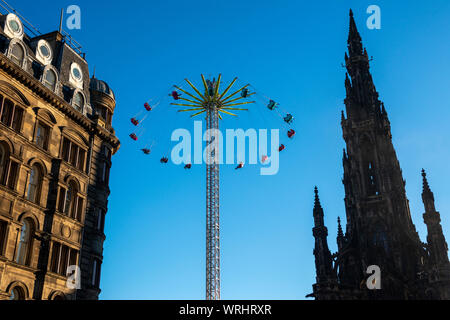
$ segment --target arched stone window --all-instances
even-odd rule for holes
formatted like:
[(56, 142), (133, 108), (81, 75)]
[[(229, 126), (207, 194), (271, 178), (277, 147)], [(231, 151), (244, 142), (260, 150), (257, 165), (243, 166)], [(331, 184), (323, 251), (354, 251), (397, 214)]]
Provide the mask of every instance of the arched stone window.
[(65, 293), (59, 292), (54, 292), (50, 295), (49, 300), (66, 300), (66, 298), (64, 294)]
[(10, 158), (10, 147), (4, 142), (0, 142), (0, 184), (4, 185), (13, 190), (15, 189), (16, 181), (17, 176), (19, 168), (19, 164)]
[(374, 229), (373, 234), (373, 244), (375, 247), (384, 249), (387, 253), (389, 249), (388, 242), (388, 241), (385, 228), (381, 225), (377, 225)]
[(71, 212), (74, 206), (74, 202), (77, 191), (77, 188), (74, 182), (72, 180), (69, 184), (66, 195), (64, 211), (66, 214), (71, 215)]
[(6, 159), (9, 158), (9, 151), (6, 146), (2, 143), (0, 143), (0, 177), (4, 175), (3, 174), (6, 162)]
[(360, 139), (361, 153), (361, 160), (363, 180), (362, 182), (365, 190), (365, 192), (368, 196), (372, 196), (379, 195), (380, 190), (379, 187), (379, 183), (377, 175), (377, 168), (374, 160), (375, 158), (374, 151), (375, 147), (370, 138), (366, 135), (362, 135)]
[(22, 67), (25, 55), (25, 51), (23, 47), (19, 44), (17, 43), (13, 43), (11, 48), (9, 49), (11, 50), (10, 57), (13, 62)]
[(39, 164), (34, 164), (31, 169), (30, 173), (28, 189), (27, 194), (27, 198), (28, 200), (38, 204), (40, 203), (40, 197), (42, 185), (43, 175), (43, 171)]
[(23, 289), (19, 286), (14, 286), (10, 291), (10, 300), (25, 300), (25, 293)]
[[(63, 137), (62, 142), (62, 155), (63, 160), (82, 171), (86, 171), (86, 162), (87, 148), (82, 146), (81, 141), (75, 142), (76, 140), (72, 138)], [(87, 143), (82, 143), (85, 145)]]
[(5, 125), (13, 129), (18, 132), (20, 132), (22, 127), (22, 122), (23, 118), (24, 110), (21, 106), (11, 100), (0, 95), (0, 121)]
[(96, 288), (99, 288), (100, 284), (101, 263), (102, 262), (98, 259), (94, 259), (93, 261), (92, 268), (92, 272), (91, 285)]
[(74, 95), (72, 104), (74, 108), (80, 112), (83, 112), (84, 103), (84, 96), (79, 92), (78, 92)]
[(378, 195), (377, 182), (376, 184), (375, 170), (372, 161), (369, 161), (368, 166), (368, 171), (367, 169), (369, 179), (368, 180), (368, 186), (369, 194), (372, 195)]
[(17, 247), (16, 262), (20, 264), (26, 265), (30, 265), (31, 261), (32, 254), (33, 236), (35, 231), (34, 222), (29, 218), (25, 218), (22, 227), (20, 231), (20, 239)]
[(75, 219), (81, 222), (82, 216), (83, 207), (84, 199), (78, 195), (79, 189), (77, 184), (74, 180), (70, 180), (67, 188), (63, 187), (60, 187), (60, 191), (59, 200), (58, 210), (73, 219)]
[(51, 69), (47, 69), (47, 70), (44, 75), (43, 80), (44, 85), (48, 88), (53, 91), (55, 91), (57, 78), (56, 73)]

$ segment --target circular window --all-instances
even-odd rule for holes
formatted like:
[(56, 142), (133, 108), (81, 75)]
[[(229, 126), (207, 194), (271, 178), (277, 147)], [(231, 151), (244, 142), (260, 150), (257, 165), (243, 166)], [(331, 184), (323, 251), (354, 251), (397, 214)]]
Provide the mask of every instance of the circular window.
[(71, 78), (76, 82), (80, 84), (83, 78), (83, 74), (79, 65), (75, 62), (71, 64)]
[(71, 83), (75, 85), (77, 88), (81, 89), (83, 85), (83, 72), (81, 68), (77, 63), (73, 62), (71, 65), (70, 70), (70, 79)]
[(46, 58), (50, 56), (50, 52), (47, 46), (43, 45), (42, 44), (39, 48), (40, 52), (43, 56), (43, 57), (47, 57)]
[(75, 79), (80, 80), (81, 80), (82, 76), (81, 75), (81, 71), (76, 67), (74, 67), (72, 72)]
[(19, 33), (20, 31), (20, 26), (17, 21), (13, 20), (12, 19), (9, 23), (10, 28), (11, 28), (14, 33)]
[(23, 34), (23, 27), (21, 22), (19, 18), (15, 15), (11, 13), (6, 16), (6, 24), (7, 28), (5, 28), (5, 32), (9, 37), (16, 38), (21, 38)]
[(36, 56), (37, 58), (42, 64), (46, 65), (50, 64), (53, 56), (52, 50), (49, 44), (46, 40), (40, 39), (42, 40), (39, 40), (36, 46)]

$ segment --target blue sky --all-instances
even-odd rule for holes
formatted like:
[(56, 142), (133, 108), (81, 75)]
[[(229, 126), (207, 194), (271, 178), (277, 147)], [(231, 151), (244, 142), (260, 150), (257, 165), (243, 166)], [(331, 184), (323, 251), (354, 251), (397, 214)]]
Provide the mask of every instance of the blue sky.
[[(108, 82), (115, 92), (117, 103), (113, 124), (122, 143), (120, 151), (114, 156), (111, 174), (111, 193), (105, 229), (106, 237), (100, 299), (204, 299), (205, 291), (205, 166), (194, 166), (189, 172), (172, 164), (161, 166), (158, 159), (170, 149), (169, 134), (176, 128), (192, 128), (192, 120), (185, 114), (178, 114), (165, 102), (145, 122), (146, 132), (138, 144), (127, 136), (132, 130), (129, 119), (139, 111), (145, 101), (163, 96), (171, 85), (181, 83), (186, 77), (199, 84), (200, 74), (215, 75), (221, 72), (227, 81), (236, 76), (273, 98), (296, 117), (294, 126), (298, 133), (281, 155), (280, 172), (274, 176), (259, 176), (259, 166), (248, 166), (237, 172), (232, 165), (221, 168), (221, 221), (222, 299), (302, 299), (311, 292), (315, 277), (312, 229), (313, 187), (318, 186), (328, 228), (330, 249), (334, 252), (338, 216), (344, 217), (341, 156), (344, 143), (340, 126), (340, 112), (343, 108), (345, 71), (341, 66), (346, 48), (349, 7), (353, 9), (358, 27), (369, 55), (374, 57), (371, 68), (375, 84), (391, 120), (393, 140), (403, 172), (413, 220), (423, 241), (427, 238), (422, 216), (420, 169), (426, 167), (445, 234), (450, 242), (450, 166), (450, 137), (448, 121), (450, 117), (449, 40), (450, 3), (446, 0), (422, 1), (237, 1), (130, 1), (125, 5), (110, 1), (39, 1), (26, 1), (11, 3), (44, 33), (58, 29), (60, 9), (72, 4), (80, 5), (82, 15), (81, 29), (70, 32), (84, 47), (91, 72), (96, 66), (96, 76)], [(238, 120), (228, 119), (220, 124), (224, 128), (284, 128), (281, 120), (265, 109), (242, 115)], [(368, 30), (366, 9), (371, 3), (381, 7), (381, 30)], [(144, 156), (138, 149), (151, 141), (156, 141), (151, 156)]]

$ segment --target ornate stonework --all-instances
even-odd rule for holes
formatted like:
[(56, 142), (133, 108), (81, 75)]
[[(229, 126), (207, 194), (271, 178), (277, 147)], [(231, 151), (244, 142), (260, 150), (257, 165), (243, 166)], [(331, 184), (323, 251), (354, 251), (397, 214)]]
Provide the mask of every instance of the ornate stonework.
[[(89, 79), (89, 71), (86, 60), (70, 48), (60, 33), (55, 32), (31, 38), (26, 35), (21, 39), (12, 39), (0, 29), (0, 299), (97, 299), (100, 292), (100, 279), (104, 234), (103, 229), (110, 190), (108, 186), (112, 155), (116, 153), (120, 145), (111, 124), (115, 106), (114, 95), (106, 83), (95, 78)], [(32, 44), (44, 40), (54, 54), (49, 66), (44, 66), (36, 56), (36, 46)], [(67, 286), (69, 266), (79, 267), (81, 279), (80, 289), (76, 290)], [(18, 63), (6, 55), (10, 47), (19, 44), (26, 49), (23, 57), (24, 63)], [(74, 65), (85, 76), (76, 88), (71, 85), (70, 77)]]
[[(338, 252), (331, 254), (327, 242), (327, 229), (324, 224), (323, 211), (316, 188), (315, 193), (314, 217), (315, 259), (317, 276), (311, 296), (319, 300), (339, 299), (450, 299), (450, 265), (447, 253), (447, 244), (442, 231), (439, 213), (435, 210), (433, 194), (429, 187), (425, 172), (423, 171), (423, 190), (422, 197), (425, 208), (424, 220), (428, 231), (427, 243), (422, 243), (412, 221), (401, 170), (392, 141), (389, 118), (384, 105), (379, 99), (369, 69), (369, 59), (366, 50), (362, 45), (361, 39), (351, 12), (348, 44), (348, 53), (344, 54), (347, 71), (345, 82), (346, 92), (346, 115), (342, 112), (341, 124), (346, 145), (343, 155), (346, 219), (345, 233), (338, 220)], [(369, 290), (367, 283), (367, 268), (373, 265), (379, 266), (381, 272), (380, 276), (381, 290)]]

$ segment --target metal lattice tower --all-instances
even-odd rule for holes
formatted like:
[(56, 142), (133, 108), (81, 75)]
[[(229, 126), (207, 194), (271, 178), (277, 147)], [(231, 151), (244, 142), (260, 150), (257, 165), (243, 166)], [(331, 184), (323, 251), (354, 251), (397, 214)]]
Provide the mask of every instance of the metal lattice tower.
[(190, 116), (193, 117), (206, 112), (206, 120), (207, 126), (206, 139), (207, 143), (206, 162), (206, 300), (220, 300), (220, 231), (219, 188), (219, 170), (220, 148), (216, 133), (219, 129), (219, 119), (222, 120), (221, 113), (237, 116), (227, 110), (248, 110), (240, 108), (234, 108), (234, 106), (254, 103), (254, 101), (240, 102), (236, 102), (254, 94), (255, 93), (246, 94), (230, 100), (234, 96), (249, 86), (248, 84), (244, 86), (230, 95), (226, 96), (227, 92), (231, 89), (237, 78), (232, 81), (222, 93), (218, 93), (221, 81), (221, 74), (216, 81), (207, 80), (201, 75), (204, 87), (204, 91), (203, 95), (188, 79), (184, 79), (197, 94), (190, 93), (177, 86), (173, 86), (194, 100), (175, 95), (176, 98), (190, 103), (172, 103), (172, 105), (181, 106), (194, 107), (189, 109), (179, 110), (179, 112), (194, 111), (196, 112)]
[(206, 300), (220, 300), (220, 225), (219, 221), (220, 217), (219, 202), (219, 165), (218, 161), (219, 157), (218, 151), (219, 149), (218, 140), (214, 138), (217, 135), (211, 135), (211, 130), (218, 130), (218, 110), (213, 104), (207, 112), (206, 123), (207, 121), (207, 141), (212, 150), (211, 152), (207, 152), (206, 175), (207, 182), (206, 191), (206, 220), (207, 224), (206, 233)]

